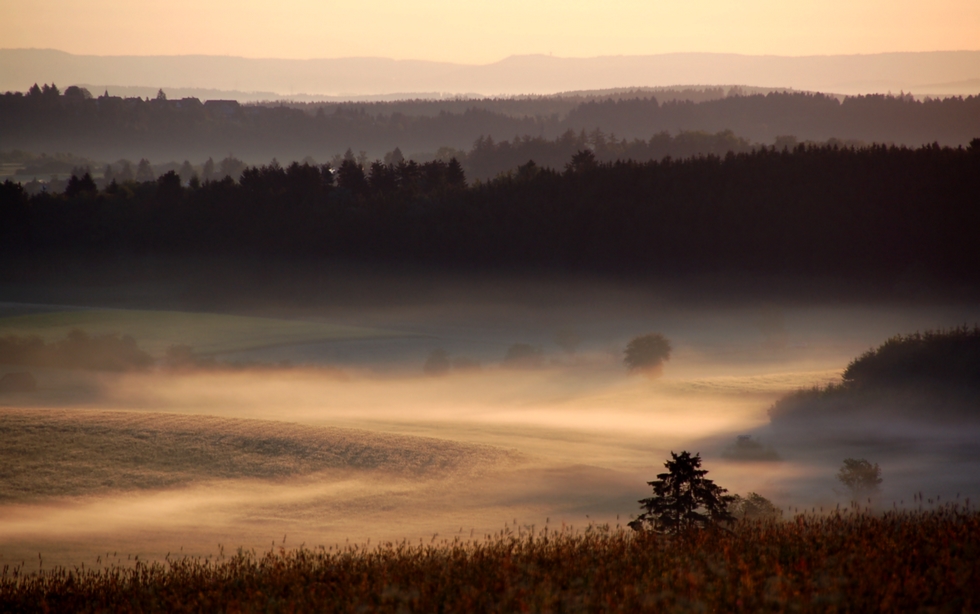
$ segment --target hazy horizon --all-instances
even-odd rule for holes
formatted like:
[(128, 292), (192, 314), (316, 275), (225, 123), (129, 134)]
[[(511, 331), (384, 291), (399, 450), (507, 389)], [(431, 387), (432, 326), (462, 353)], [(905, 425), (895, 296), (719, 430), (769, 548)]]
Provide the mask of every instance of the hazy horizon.
[(692, 52), (715, 52), (791, 56), (920, 51), (975, 48), (980, 24), (980, 5), (963, 0), (944, 0), (926, 4), (908, 1), (887, 4), (887, 9), (877, 2), (836, 0), (787, 4), (768, 0), (753, 0), (734, 7), (721, 0), (705, 0), (690, 6), (622, 0), (609, 4), (505, 1), (481, 5), (451, 4), (429, 0), (406, 5), (385, 0), (373, 3), (337, 5), (291, 0), (271, 4), (252, 1), (201, 3), (179, 0), (163, 4), (137, 6), (118, 0), (68, 1), (38, 0), (29, 4), (5, 3), (0, 9), (0, 35), (9, 47), (62, 48), (79, 54), (194, 54), (294, 58), (383, 56), (401, 59), (485, 63), (513, 55), (544, 54), (584, 57)]
[(171, 55), (77, 55), (55, 49), (0, 49), (0, 91), (25, 91), (37, 82), (88, 86), (100, 90), (108, 88), (171, 88), (245, 100), (296, 99), (327, 97), (339, 99), (378, 97), (385, 99), (546, 95), (602, 89), (710, 86), (740, 86), (792, 89), (842, 95), (909, 92), (923, 97), (980, 94), (980, 50), (789, 56), (702, 52), (566, 57), (541, 54), (512, 54), (488, 64), (389, 58), (380, 56), (351, 56), (302, 60), (277, 57), (252, 58), (232, 55), (175, 54)]

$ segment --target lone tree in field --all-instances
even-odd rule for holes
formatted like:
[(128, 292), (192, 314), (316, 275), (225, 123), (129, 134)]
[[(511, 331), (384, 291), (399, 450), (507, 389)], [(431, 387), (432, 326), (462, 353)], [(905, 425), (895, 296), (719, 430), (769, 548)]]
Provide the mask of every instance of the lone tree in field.
[(663, 363), (670, 359), (672, 348), (670, 343), (661, 333), (652, 333), (636, 337), (629, 342), (625, 350), (624, 363), (631, 372), (643, 372), (650, 376), (657, 377), (662, 371)]
[(843, 461), (843, 465), (837, 475), (837, 479), (849, 490), (854, 500), (877, 493), (880, 489), (880, 484), (882, 483), (881, 470), (877, 462), (873, 465), (865, 459), (858, 459), (848, 458)]
[(727, 510), (735, 500), (734, 496), (726, 495), (727, 490), (718, 486), (711, 480), (704, 477), (708, 471), (701, 469), (700, 455), (682, 451), (679, 455), (671, 452), (672, 459), (664, 463), (669, 472), (659, 474), (656, 481), (647, 483), (653, 487), (654, 496), (639, 501), (644, 512), (627, 525), (637, 531), (649, 528), (660, 533), (677, 534), (688, 530), (715, 527), (723, 523), (732, 523), (736, 518)]

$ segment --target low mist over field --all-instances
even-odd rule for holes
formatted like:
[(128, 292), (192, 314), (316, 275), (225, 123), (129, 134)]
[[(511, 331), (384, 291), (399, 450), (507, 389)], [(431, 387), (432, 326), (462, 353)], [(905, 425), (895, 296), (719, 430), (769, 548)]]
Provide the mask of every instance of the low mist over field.
[[(865, 457), (880, 463), (885, 481), (875, 506), (910, 505), (913, 494), (976, 497), (976, 418), (834, 419), (815, 430), (770, 423), (767, 411), (778, 398), (796, 389), (836, 382), (850, 360), (896, 333), (945, 327), (979, 319), (973, 302), (922, 299), (817, 299), (685, 286), (528, 278), (407, 277), (395, 285), (390, 277), (361, 274), (344, 281), (338, 274), (315, 295), (298, 300), (285, 290), (278, 298), (254, 289), (210, 298), (211, 308), (169, 286), (9, 285), (0, 310), (0, 340), (38, 338), (43, 347), (61, 348), (73, 329), (93, 340), (130, 336), (150, 361), (69, 367), (3, 364), (0, 373), (29, 371), (36, 379), (36, 390), (0, 393), (3, 475), (0, 484), (2, 558), (5, 563), (44, 556), (47, 563), (93, 562), (108, 552), (154, 558), (177, 552), (205, 554), (240, 546), (262, 548), (282, 541), (294, 545), (481, 535), (516, 520), (521, 525), (626, 523), (671, 451), (700, 451), (712, 478), (735, 493), (759, 492), (783, 508), (832, 507), (850, 500), (834, 478), (843, 457)], [(622, 353), (630, 339), (652, 331), (664, 335), (674, 348), (659, 374), (628, 373)]]
[(447, 3), (171, 2), (38, 0), (0, 4), (0, 303), (0, 611), (485, 612), (973, 611), (980, 602), (980, 199), (980, 3), (960, 0), (884, 5), (869, 0), (774, 2)]

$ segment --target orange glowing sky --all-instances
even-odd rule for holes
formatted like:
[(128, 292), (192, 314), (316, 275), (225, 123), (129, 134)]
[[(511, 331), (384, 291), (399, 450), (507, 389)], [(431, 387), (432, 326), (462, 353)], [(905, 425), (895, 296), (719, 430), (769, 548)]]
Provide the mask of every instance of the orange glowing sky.
[(621, 0), (603, 3), (581, 0), (503, 0), (468, 2), (445, 0), (335, 2), (330, 0), (209, 0), (173, 0), (149, 3), (130, 0), (6, 0), (0, 4), (0, 39), (4, 48), (53, 48), (77, 54), (112, 55), (155, 55), (206, 54), (297, 59), (366, 56), (447, 61), (472, 64), (489, 63), (517, 54), (552, 54), (565, 57), (648, 54), (695, 51), (783, 55), (810, 55), (980, 49), (980, 2), (973, 0), (804, 0), (790, 3), (783, 0), (691, 0), (682, 3), (659, 0)]

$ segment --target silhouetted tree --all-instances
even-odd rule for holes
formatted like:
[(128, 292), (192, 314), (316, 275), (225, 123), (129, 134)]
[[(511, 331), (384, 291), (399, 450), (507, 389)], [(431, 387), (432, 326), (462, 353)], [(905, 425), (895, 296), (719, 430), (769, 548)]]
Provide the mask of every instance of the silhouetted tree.
[(465, 174), (462, 166), (455, 156), (449, 160), (446, 171), (446, 183), (450, 186), (456, 188), (466, 188), (466, 183)]
[(413, 160), (402, 161), (395, 169), (398, 177), (399, 188), (407, 193), (414, 193), (420, 186), (422, 174), (420, 166)]
[(384, 164), (388, 165), (395, 166), (399, 165), (405, 159), (399, 147), (396, 146), (393, 151), (392, 151), (384, 155)]
[(572, 173), (578, 173), (590, 170), (596, 167), (597, 163), (596, 157), (593, 151), (587, 150), (580, 150), (573, 155), (570, 162), (566, 166), (566, 171)]
[(715, 527), (736, 520), (727, 508), (735, 501), (735, 497), (725, 494), (727, 490), (718, 486), (711, 480), (704, 477), (708, 471), (701, 469), (701, 455), (682, 451), (679, 455), (671, 452), (672, 459), (664, 462), (668, 472), (657, 475), (657, 480), (648, 483), (653, 489), (654, 496), (639, 501), (644, 512), (628, 524), (631, 528), (638, 531), (647, 528), (666, 534), (678, 534), (689, 530)]
[(92, 94), (85, 88), (77, 86), (70, 86), (64, 91), (63, 95), (66, 99), (81, 100), (87, 100), (92, 99)]
[(525, 182), (530, 181), (540, 174), (542, 170), (533, 160), (528, 160), (525, 164), (518, 166), (515, 173), (515, 178), (520, 182)]
[(65, 195), (72, 198), (84, 195), (94, 195), (99, 191), (89, 172), (85, 172), (80, 178), (74, 174), (70, 177), (65, 189)]
[(131, 182), (135, 180), (135, 176), (131, 164), (127, 161), (122, 161), (120, 171), (116, 176), (116, 180), (121, 183)]
[(661, 369), (664, 362), (670, 359), (672, 348), (670, 342), (660, 333), (651, 333), (631, 339), (624, 352), (624, 363), (630, 371), (655, 371)]
[(244, 162), (238, 159), (233, 156), (229, 155), (220, 162), (218, 175), (217, 178), (222, 179), (226, 177), (230, 178), (235, 181), (238, 181), (247, 166)]
[(215, 164), (212, 158), (210, 156), (203, 166), (201, 179), (206, 182), (209, 181), (213, 181), (217, 179), (215, 171)]
[(46, 84), (43, 86), (41, 91), (44, 98), (51, 99), (57, 99), (60, 95), (60, 91), (56, 85), (53, 82), (50, 86)]
[(195, 176), (195, 171), (193, 167), (189, 161), (185, 160), (182, 164), (178, 172), (179, 177), (184, 184), (188, 184), (193, 176)]
[(393, 166), (377, 161), (371, 164), (368, 182), (372, 191), (379, 194), (394, 193), (398, 187), (398, 179)]
[(161, 198), (168, 200), (175, 200), (179, 198), (182, 192), (181, 184), (181, 180), (175, 171), (171, 170), (157, 178), (158, 194)]
[(883, 480), (881, 476), (881, 469), (877, 463), (872, 464), (865, 459), (846, 458), (837, 475), (837, 479), (848, 489), (854, 501), (877, 493)]
[(138, 164), (136, 171), (135, 180), (141, 183), (155, 180), (156, 178), (151, 165), (147, 159), (143, 158)]
[(355, 160), (345, 158), (338, 170), (336, 178), (338, 185), (349, 190), (355, 194), (362, 194), (366, 192), (368, 186), (363, 169)]

